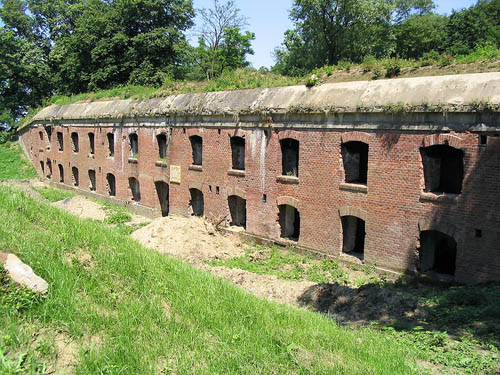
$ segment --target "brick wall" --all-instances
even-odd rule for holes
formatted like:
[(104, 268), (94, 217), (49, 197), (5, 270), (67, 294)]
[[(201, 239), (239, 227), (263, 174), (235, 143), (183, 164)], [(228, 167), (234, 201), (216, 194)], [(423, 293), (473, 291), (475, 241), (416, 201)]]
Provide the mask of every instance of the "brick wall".
[[(41, 176), (40, 161), (52, 160), (52, 181), (59, 181), (59, 164), (64, 166), (65, 184), (71, 185), (71, 167), (79, 168), (79, 189), (89, 191), (89, 169), (96, 170), (96, 194), (107, 195), (106, 174), (113, 173), (116, 178), (116, 198), (161, 211), (154, 182), (163, 181), (169, 184), (169, 199), (170, 213), (184, 215), (189, 213), (190, 188), (198, 188), (203, 192), (205, 217), (214, 218), (229, 217), (228, 196), (237, 194), (247, 200), (247, 233), (279, 240), (278, 204), (289, 204), (297, 208), (300, 214), (300, 237), (297, 244), (332, 256), (339, 256), (342, 251), (342, 215), (353, 215), (365, 220), (366, 232), (364, 260), (381, 267), (399, 270), (414, 270), (417, 262), (420, 230), (439, 230), (453, 237), (457, 241), (456, 281), (479, 282), (500, 279), (500, 213), (497, 209), (500, 193), (500, 138), (488, 137), (487, 145), (480, 145), (479, 135), (470, 133), (436, 134), (420, 131), (404, 131), (280, 130), (265, 128), (216, 128), (213, 124), (199, 128), (169, 127), (160, 122), (140, 121), (115, 126), (106, 123), (53, 125), (50, 143), (44, 126), (33, 126), (22, 135), (23, 145)], [(455, 196), (424, 193), (424, 179), (420, 147), (435, 144), (449, 144), (464, 151), (464, 177), (462, 193)], [(361, 141), (369, 145), (367, 186), (345, 184), (341, 148), (342, 142)], [(299, 177), (287, 176), (280, 177), (282, 173), (280, 139), (291, 138), (299, 140)], [(230, 137), (236, 135), (245, 138), (245, 173), (231, 173), (231, 154)], [(191, 167), (192, 153), (189, 138), (194, 134), (203, 138), (203, 161), (201, 167)], [(167, 135), (167, 162), (160, 162), (156, 136), (162, 132)], [(132, 202), (128, 178), (136, 177), (140, 182), (141, 202)], [(129, 133), (138, 133), (139, 150), (137, 160), (130, 159)], [(170, 182), (170, 165), (181, 167), (181, 183)], [(115, 152), (113, 157), (108, 157), (107, 132), (115, 133)], [(71, 132), (79, 133), (79, 153), (72, 152)], [(88, 132), (95, 133), (95, 155), (90, 155)], [(64, 133), (64, 151), (58, 150), (56, 133)]]

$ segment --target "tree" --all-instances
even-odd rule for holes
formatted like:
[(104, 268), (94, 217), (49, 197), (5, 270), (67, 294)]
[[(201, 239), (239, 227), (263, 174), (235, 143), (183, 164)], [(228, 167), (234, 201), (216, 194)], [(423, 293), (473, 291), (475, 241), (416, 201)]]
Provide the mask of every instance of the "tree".
[(197, 64), (200, 68), (208, 80), (222, 73), (223, 69), (233, 69), (248, 66), (249, 63), (245, 60), (247, 54), (253, 54), (251, 47), (251, 41), (255, 38), (255, 34), (247, 31), (243, 33), (241, 29), (247, 25), (247, 18), (240, 15), (240, 11), (235, 5), (233, 0), (230, 0), (223, 4), (217, 0), (213, 0), (213, 9), (201, 9), (199, 10), (202, 21), (202, 25), (199, 35), (199, 44), (194, 53)]
[(433, 8), (433, 0), (295, 0), (289, 16), (294, 23), (295, 28), (286, 32), (282, 46), (275, 51), (276, 64), (275, 71), (288, 74), (309, 70), (327, 64), (334, 65), (340, 60), (361, 61), (365, 55), (372, 55), (380, 57), (387, 56), (394, 52), (395, 42), (392, 26), (411, 14), (425, 14)]

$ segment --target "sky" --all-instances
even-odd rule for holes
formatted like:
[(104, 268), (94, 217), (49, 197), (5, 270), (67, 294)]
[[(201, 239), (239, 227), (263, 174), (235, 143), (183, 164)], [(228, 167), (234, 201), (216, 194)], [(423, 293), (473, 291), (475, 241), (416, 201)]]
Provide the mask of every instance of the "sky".
[[(255, 33), (256, 37), (252, 44), (254, 55), (249, 55), (247, 60), (251, 62), (253, 67), (258, 68), (262, 66), (269, 67), (275, 64), (272, 55), (272, 51), (281, 44), (285, 31), (293, 27), (291, 22), (288, 17), (289, 11), (292, 6), (293, 0), (235, 0), (236, 5), (241, 10), (241, 14), (247, 16), (249, 24), (246, 29)], [(457, 10), (475, 4), (477, 0), (436, 0), (437, 12), (443, 14), (450, 14), (453, 9)], [(213, 0), (193, 0), (194, 8), (210, 8), (213, 4)], [(191, 31), (190, 38), (191, 43), (196, 44), (197, 37)], [(195, 22), (200, 21), (196, 18)]]

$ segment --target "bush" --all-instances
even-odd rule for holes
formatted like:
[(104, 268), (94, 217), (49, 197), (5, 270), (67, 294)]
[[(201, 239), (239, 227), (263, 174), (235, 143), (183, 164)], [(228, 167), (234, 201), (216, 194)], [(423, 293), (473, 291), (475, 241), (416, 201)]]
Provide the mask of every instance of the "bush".
[(16, 139), (16, 132), (13, 128), (13, 130), (7, 131), (0, 131), (0, 144), (3, 144), (9, 141), (12, 141)]
[(310, 88), (314, 86), (319, 85), (321, 82), (320, 78), (315, 74), (313, 74), (308, 78), (306, 79), (305, 83), (306, 87)]
[(451, 54), (445, 53), (444, 53), (440, 56), (439, 65), (442, 67), (450, 65), (454, 62), (454, 58)]
[(131, 221), (132, 218), (131, 215), (125, 212), (115, 212), (104, 220), (105, 223), (110, 224), (123, 224)]
[(386, 72), (385, 77), (389, 78), (397, 76), (401, 73), (401, 67), (400, 63), (396, 60), (390, 60), (386, 65)]

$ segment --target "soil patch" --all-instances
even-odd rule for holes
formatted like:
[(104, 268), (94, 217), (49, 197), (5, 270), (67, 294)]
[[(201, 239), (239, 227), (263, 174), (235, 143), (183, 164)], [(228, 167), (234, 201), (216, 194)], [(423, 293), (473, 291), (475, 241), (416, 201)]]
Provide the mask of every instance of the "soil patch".
[(102, 205), (85, 198), (81, 196), (74, 196), (76, 197), (67, 198), (61, 201), (56, 202), (52, 203), (53, 206), (62, 209), (82, 218), (92, 219), (102, 221), (106, 218), (106, 213), (104, 207)]

